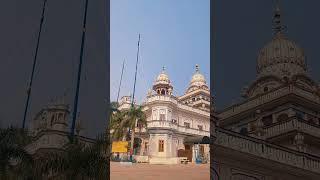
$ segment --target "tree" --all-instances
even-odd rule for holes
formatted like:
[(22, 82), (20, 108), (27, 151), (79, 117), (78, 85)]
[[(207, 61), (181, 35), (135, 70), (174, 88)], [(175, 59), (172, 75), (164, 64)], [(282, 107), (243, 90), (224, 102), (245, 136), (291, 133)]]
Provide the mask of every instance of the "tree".
[(28, 134), (26, 130), (18, 128), (10, 127), (5, 129), (0, 129), (0, 179), (18, 179), (22, 178), (22, 177), (26, 179), (31, 178), (32, 174), (32, 170), (33, 162), (32, 156), (25, 150), (26, 145), (31, 142), (31, 138)]
[(92, 143), (85, 143), (78, 139), (76, 135), (74, 141), (69, 141), (65, 146), (60, 149), (49, 149), (37, 151), (36, 154), (32, 155), (26, 150), (27, 145), (32, 142), (32, 137), (28, 135), (27, 131), (23, 129), (13, 128), (11, 127), (6, 129), (0, 129), (0, 180), (5, 179), (7, 180), (16, 179), (32, 180), (53, 179), (71, 180), (76, 179), (107, 179), (109, 172), (109, 155), (107, 152), (109, 145), (109, 135), (108, 133), (98, 136)]
[(83, 179), (107, 179), (109, 172), (109, 157), (107, 153), (107, 149), (109, 145), (108, 137), (106, 135), (102, 135), (97, 137), (93, 144), (88, 144), (82, 143), (76, 136), (74, 141), (70, 141), (69, 143), (65, 145), (64, 149), (57, 151), (46, 152), (39, 156), (38, 161), (40, 165), (38, 170), (43, 178), (50, 174), (52, 179), (66, 179), (70, 180)]
[(118, 111), (119, 103), (117, 102), (111, 102), (110, 105), (111, 113), (116, 112)]
[(124, 118), (123, 122), (122, 122), (124, 126), (129, 128), (131, 131), (131, 149), (133, 152), (135, 134), (136, 123), (142, 126), (139, 126), (140, 129), (147, 126), (147, 123), (145, 114), (142, 109), (144, 107), (140, 106), (137, 106), (139, 107), (132, 106), (131, 108), (125, 111), (124, 112)]
[(113, 132), (112, 133), (112, 139), (115, 140), (120, 140), (124, 137), (126, 129), (128, 128), (125, 121), (124, 122), (125, 114), (126, 113), (119, 111), (112, 113), (110, 119), (110, 128)]

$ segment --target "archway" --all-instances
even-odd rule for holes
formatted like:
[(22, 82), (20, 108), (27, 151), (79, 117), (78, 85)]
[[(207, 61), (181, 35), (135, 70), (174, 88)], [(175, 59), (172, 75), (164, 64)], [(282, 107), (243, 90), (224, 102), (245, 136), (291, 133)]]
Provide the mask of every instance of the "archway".
[(133, 146), (134, 150), (133, 154), (136, 155), (140, 153), (142, 140), (140, 139), (142, 138), (134, 138), (134, 145)]

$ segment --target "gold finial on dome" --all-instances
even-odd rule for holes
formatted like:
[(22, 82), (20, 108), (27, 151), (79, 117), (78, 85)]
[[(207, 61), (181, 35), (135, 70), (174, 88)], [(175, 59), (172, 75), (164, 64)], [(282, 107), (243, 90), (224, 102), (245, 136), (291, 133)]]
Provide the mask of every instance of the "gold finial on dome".
[(196, 72), (199, 72), (199, 66), (200, 65), (196, 64)]
[(277, 0), (276, 3), (275, 12), (274, 10), (273, 25), (273, 29), (275, 34), (279, 34), (283, 32), (284, 29), (285, 31), (285, 26), (282, 25), (281, 20), (280, 2), (281, 1)]

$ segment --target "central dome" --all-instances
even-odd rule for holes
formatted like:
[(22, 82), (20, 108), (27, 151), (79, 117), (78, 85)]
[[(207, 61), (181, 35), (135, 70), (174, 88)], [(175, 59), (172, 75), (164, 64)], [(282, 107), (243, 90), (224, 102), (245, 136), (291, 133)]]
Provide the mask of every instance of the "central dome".
[(306, 66), (304, 53), (302, 49), (294, 42), (288, 39), (280, 32), (275, 35), (273, 39), (262, 48), (258, 56), (257, 69), (257, 74), (261, 76), (270, 75), (274, 75), (280, 77), (287, 76), (291, 76), (297, 74), (304, 74), (306, 71)]
[(291, 77), (297, 75), (306, 74), (307, 69), (305, 59), (304, 53), (303, 49), (299, 47), (296, 43), (290, 40), (284, 35), (283, 30), (287, 28), (281, 24), (281, 14), (279, 4), (277, 4), (274, 15), (273, 20), (273, 27), (275, 35), (274, 35), (273, 39), (262, 48), (259, 53), (257, 63), (257, 73), (258, 77), (274, 76), (278, 78)]

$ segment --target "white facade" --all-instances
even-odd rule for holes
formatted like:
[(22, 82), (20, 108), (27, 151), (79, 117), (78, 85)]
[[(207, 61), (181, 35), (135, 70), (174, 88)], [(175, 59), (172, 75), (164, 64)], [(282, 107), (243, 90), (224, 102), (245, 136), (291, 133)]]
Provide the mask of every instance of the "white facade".
[(282, 30), (282, 26), (280, 23), (280, 11), (277, 7), (275, 14), (275, 34), (272, 40), (260, 50), (257, 61), (257, 75), (255, 80), (249, 87), (245, 88), (243, 101), (216, 112), (217, 121), (215, 121), (216, 125), (212, 134), (216, 138), (212, 151), (214, 157), (213, 163), (216, 172), (212, 171), (213, 174), (219, 174), (220, 179), (278, 180), (279, 179), (293, 180), (304, 179), (320, 179), (320, 94), (320, 88), (319, 84), (312, 80), (308, 75), (304, 52), (296, 43), (288, 39), (286, 35)]
[[(196, 71), (192, 77), (189, 87), (184, 95), (180, 96), (174, 96), (172, 93), (173, 87), (167, 74), (163, 68), (163, 70), (156, 79), (152, 88), (149, 92), (143, 105), (147, 120), (147, 128), (136, 129), (136, 134), (142, 141), (139, 149), (136, 155), (144, 156), (148, 156), (149, 163), (166, 164), (172, 164), (179, 163), (179, 157), (187, 157), (190, 162), (195, 162), (196, 155), (202, 155), (205, 159), (209, 160), (209, 144), (197, 144), (185, 142), (190, 138), (200, 137), (199, 139), (205, 136), (209, 137), (210, 125), (210, 93), (204, 77), (200, 72), (198, 66), (196, 66)], [(130, 108), (131, 99), (127, 96), (121, 98), (119, 110)]]

